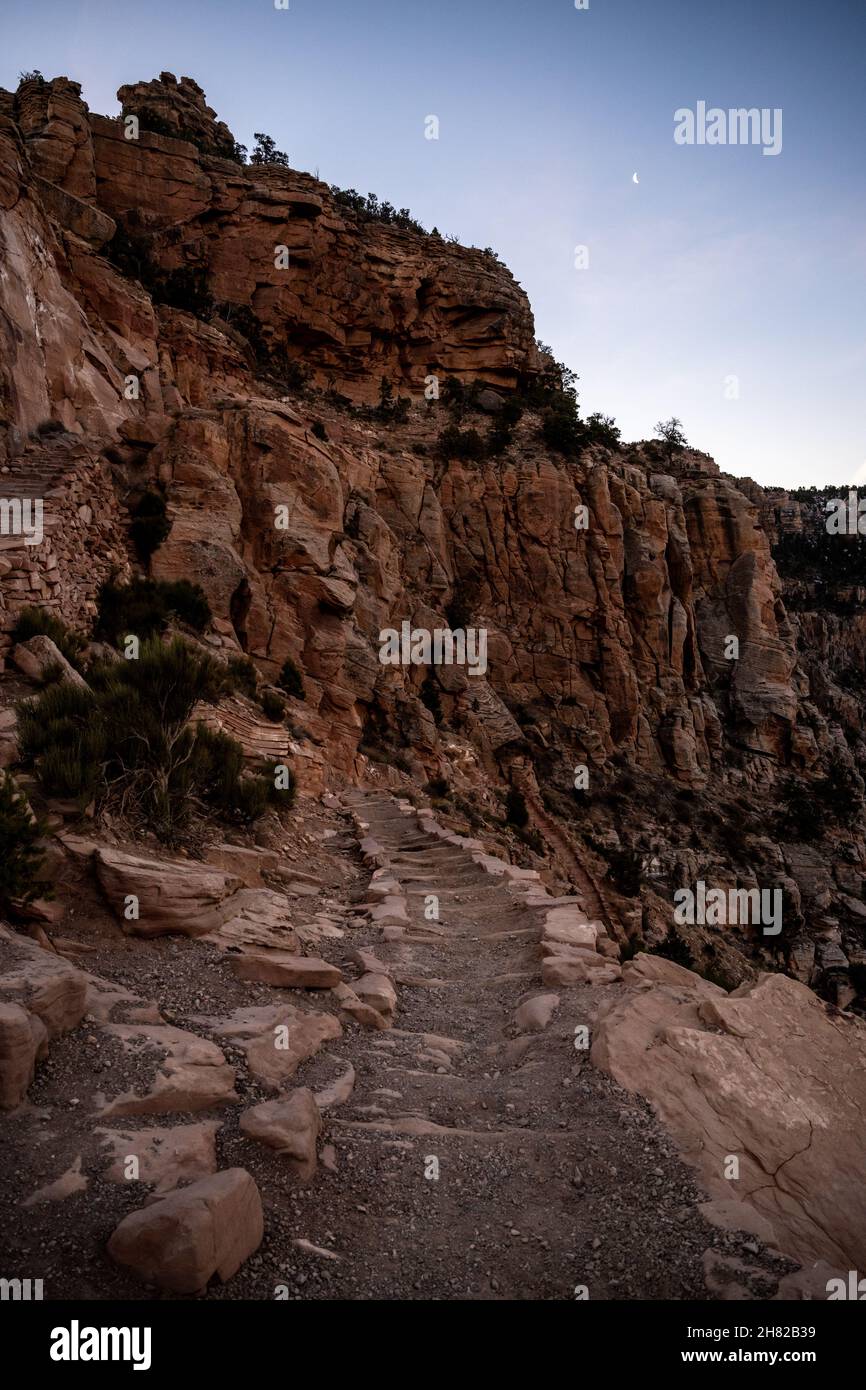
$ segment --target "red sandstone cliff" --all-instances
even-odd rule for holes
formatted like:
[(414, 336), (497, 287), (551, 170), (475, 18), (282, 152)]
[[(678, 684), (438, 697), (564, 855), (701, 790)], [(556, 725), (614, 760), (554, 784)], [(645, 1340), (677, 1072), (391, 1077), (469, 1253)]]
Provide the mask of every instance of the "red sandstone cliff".
[[(310, 786), (364, 775), (368, 757), (397, 752), (414, 777), (443, 776), (482, 812), (507, 779), (524, 787), (536, 827), (563, 876), (574, 872), (574, 846), (592, 869), (601, 908), (613, 901), (636, 939), (663, 935), (652, 885), (611, 879), (607, 862), (658, 850), (672, 880), (710, 870), (748, 884), (759, 869), (820, 916), (822, 940), (858, 960), (860, 924), (845, 914), (865, 859), (856, 824), (833, 831), (845, 858), (781, 842), (769, 818), (789, 769), (809, 778), (837, 762), (855, 771), (866, 763), (857, 702), (846, 703), (817, 669), (807, 672), (770, 553), (762, 491), (721, 475), (704, 455), (686, 455), (670, 468), (651, 447), (588, 451), (578, 465), (546, 449), (530, 411), (503, 458), (479, 463), (440, 459), (434, 443), (446, 416), (422, 397), (428, 373), (510, 389), (540, 367), (529, 303), (507, 270), (488, 254), (360, 218), (341, 207), (325, 183), (288, 168), (242, 165), (225, 156), (233, 141), (192, 81), (164, 77), (120, 90), (125, 114), (142, 113), (138, 140), (125, 139), (123, 122), (89, 114), (75, 84), (63, 78), (0, 95), (0, 455), (5, 496), (45, 495), (51, 520), (41, 546), (3, 542), (0, 622), (7, 633), (20, 606), (37, 598), (86, 629), (103, 578), (130, 572), (127, 501), (150, 484), (164, 487), (173, 529), (151, 561), (153, 578), (195, 577), (214, 610), (211, 644), (247, 652), (271, 675), (291, 656), (304, 671), (307, 699), (296, 710)], [(486, 678), (444, 667), (432, 672), (444, 716), (438, 726), (420, 693), (425, 670), (382, 666), (377, 639), (382, 627), (441, 626), (456, 599), (490, 635)], [(382, 377), (415, 401), (402, 424), (378, 421), (345, 405), (377, 400)], [(144, 286), (178, 276), (213, 303), (202, 315), (174, 308)], [(598, 795), (575, 807), (573, 767), (584, 762)], [(738, 979), (744, 960), (726, 944), (719, 969)], [(722, 843), (720, 824), (741, 824), (740, 846)], [(295, 390), (290, 366), (302, 364), (313, 389)], [(588, 529), (574, 529), (576, 505), (589, 507)], [(68, 434), (39, 435), (44, 420), (61, 422)], [(288, 270), (273, 264), (278, 245), (289, 248)], [(740, 641), (737, 660), (724, 654), (729, 635)], [(815, 978), (815, 945), (800, 972)]]

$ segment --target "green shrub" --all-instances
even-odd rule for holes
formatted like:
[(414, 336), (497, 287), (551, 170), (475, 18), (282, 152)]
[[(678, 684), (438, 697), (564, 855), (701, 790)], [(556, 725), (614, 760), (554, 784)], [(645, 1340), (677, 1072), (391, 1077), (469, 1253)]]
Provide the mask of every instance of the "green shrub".
[(586, 441), (585, 432), (579, 418), (574, 398), (564, 397), (561, 401), (544, 411), (542, 423), (542, 433), (545, 444), (550, 448), (569, 457), (577, 456)]
[(533, 829), (523, 828), (519, 830), (520, 839), (540, 857), (544, 855), (545, 851), (545, 842), (539, 832)]
[(48, 794), (62, 798), (78, 798), (87, 803), (95, 794), (106, 755), (105, 731), (99, 716), (96, 698), (93, 690), (68, 683), (50, 685), (37, 697), (18, 706), (18, 735), (21, 760), (28, 764), (35, 764), (40, 783)]
[(46, 418), (41, 421), (32, 432), (32, 437), (39, 438), (65, 432), (66, 428), (61, 421), (53, 418)]
[(621, 433), (613, 418), (597, 412), (587, 417), (585, 423), (585, 435), (588, 443), (596, 443), (612, 449), (618, 448), (621, 441)]
[(236, 656), (229, 660), (226, 667), (226, 688), (233, 692), (238, 690), (252, 699), (256, 699), (258, 683), (258, 672), (251, 658), (247, 656)]
[[(330, 191), (338, 205), (351, 211), (364, 221), (375, 220), (394, 225), (404, 230), (410, 230), (423, 235), (427, 234), (424, 228), (411, 214), (408, 208), (396, 209), (387, 201), (380, 201), (377, 195), (370, 193), (365, 197), (353, 189), (343, 190), (337, 185), (330, 185)], [(438, 230), (434, 228), (430, 235), (439, 236)]]
[(238, 818), (243, 822), (251, 823), (262, 816), (267, 808), (270, 800), (269, 786), (265, 779), (249, 777), (241, 782), (237, 792), (236, 803)]
[(50, 639), (69, 663), (80, 670), (81, 655), (86, 645), (86, 639), (66, 626), (58, 617), (49, 610), (29, 605), (20, 611), (12, 635), (13, 643), (24, 642), (37, 635), (44, 635)]
[(146, 491), (136, 505), (132, 513), (132, 522), (130, 528), (130, 537), (133, 543), (138, 557), (142, 564), (147, 564), (153, 554), (166, 539), (171, 529), (171, 524), (168, 519), (165, 498), (158, 492)]
[(640, 895), (643, 857), (636, 850), (630, 849), (611, 851), (605, 849), (603, 853), (608, 860), (608, 876), (621, 894), (627, 897), (636, 897)]
[(209, 319), (214, 312), (214, 300), (207, 286), (207, 274), (203, 267), (187, 265), (160, 274), (153, 292), (154, 299), (171, 307), (187, 312), (200, 319)]
[(44, 855), (37, 845), (41, 831), (34, 818), (26, 800), (7, 771), (0, 774), (0, 912), (9, 915), (46, 892), (47, 884), (39, 878)]
[(450, 795), (450, 790), (449, 785), (446, 779), (440, 777), (431, 779), (425, 784), (424, 791), (430, 796), (437, 799), (447, 799)]
[(286, 711), (286, 703), (281, 697), (271, 690), (265, 690), (261, 697), (261, 707), (267, 719), (275, 723), (280, 723), (284, 720)]
[(292, 658), (287, 658), (283, 665), (278, 682), (281, 688), (291, 697), (301, 700), (305, 699), (305, 689), (302, 674)]
[(183, 580), (168, 583), (151, 580), (135, 580), (126, 586), (108, 582), (101, 587), (98, 600), (97, 634), (115, 645), (129, 633), (143, 639), (162, 631), (173, 617), (185, 622), (195, 631), (202, 631), (210, 621), (211, 611), (205, 595), (199, 586)]
[[(198, 318), (207, 319), (214, 313), (215, 304), (207, 286), (207, 275), (204, 267), (187, 265), (166, 271), (152, 258), (153, 236), (136, 232), (118, 223), (115, 233), (103, 250), (107, 259), (129, 278), (137, 279), (154, 300), (191, 313)], [(129, 222), (134, 219), (130, 213)]]
[(528, 825), (529, 815), (524, 795), (517, 787), (510, 787), (506, 797), (506, 818), (509, 824), (521, 830)]
[(476, 429), (461, 430), (457, 425), (450, 425), (439, 434), (438, 448), (443, 457), (478, 461), (483, 459), (487, 452), (484, 440)]
[(216, 701), (225, 687), (225, 667), (178, 638), (168, 645), (156, 638), (142, 643), (138, 659), (96, 664), (89, 672), (91, 688), (57, 685), (19, 706), (19, 738), (22, 760), (33, 765), (40, 783), (49, 795), (78, 798), (84, 803), (95, 801), (97, 809), (109, 808), (133, 825), (145, 826), (170, 843), (178, 838), (194, 811), (208, 808), (227, 818), (250, 819), (255, 808), (243, 774), (244, 758), (240, 745), (224, 733), (189, 723), (197, 703)]

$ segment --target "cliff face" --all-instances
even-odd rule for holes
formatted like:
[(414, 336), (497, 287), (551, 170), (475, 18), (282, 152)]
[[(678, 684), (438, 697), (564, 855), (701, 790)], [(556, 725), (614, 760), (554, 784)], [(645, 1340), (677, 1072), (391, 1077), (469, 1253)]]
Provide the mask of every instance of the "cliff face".
[[(788, 777), (823, 783), (839, 767), (862, 792), (861, 704), (832, 678), (833, 629), (819, 613), (790, 616), (771, 553), (773, 503), (753, 483), (740, 485), (696, 452), (666, 460), (655, 445), (587, 450), (577, 463), (545, 448), (534, 413), (525, 413), (504, 456), (475, 463), (442, 456), (435, 439), (449, 418), (443, 405), (423, 401), (424, 377), (452, 375), (509, 391), (541, 366), (526, 296), (494, 257), (350, 214), (319, 180), (287, 168), (243, 166), (225, 157), (233, 142), (193, 82), (164, 77), (120, 91), (126, 113), (142, 112), (138, 140), (126, 140), (122, 122), (89, 115), (75, 84), (61, 78), (0, 96), (0, 450), (5, 498), (44, 495), (52, 522), (39, 546), (3, 538), (2, 631), (34, 596), (77, 626), (89, 626), (98, 586), (109, 572), (131, 573), (127, 503), (149, 485), (164, 488), (172, 530), (150, 562), (155, 579), (195, 578), (213, 609), (212, 646), (247, 653), (273, 678), (289, 657), (304, 671), (306, 698), (293, 712), (311, 787), (377, 776), (445, 779), (466, 814), (495, 821), (500, 788), (509, 782), (524, 790), (538, 847), (563, 883), (579, 877), (618, 936), (665, 947), (673, 887), (696, 880), (782, 886), (790, 908), (783, 937), (771, 945), (736, 927), (721, 940), (698, 928), (687, 943), (694, 962), (736, 983), (755, 957), (790, 970), (847, 1003), (860, 991), (863, 839), (854, 809), (826, 822), (827, 845), (815, 850), (784, 825)], [(387, 627), (443, 628), (457, 611), (488, 634), (487, 671), (381, 664), (378, 634)], [(415, 401), (402, 421), (346, 407), (379, 399), (381, 377)], [(214, 302), (197, 314), (165, 303), (181, 285)], [(278, 384), (288, 362), (301, 362), (311, 378), (306, 390)], [(575, 767), (586, 765), (588, 789), (574, 791)], [(274, 267), (277, 245), (289, 247), (288, 269)], [(69, 433), (38, 433), (46, 418)], [(660, 867), (648, 878), (640, 866), (651, 855)], [(847, 651), (863, 664), (860, 638)]]
[(90, 116), (73, 83), (26, 84), (14, 104), (35, 173), (69, 194), (99, 208), (135, 238), (136, 247), (158, 272), (206, 275), (210, 294), (228, 319), (241, 306), (257, 320), (257, 346), (288, 361), (300, 360), (321, 384), (331, 383), (356, 400), (378, 399), (381, 377), (420, 395), (428, 373), (453, 374), (508, 386), (537, 365), (532, 315), (525, 294), (495, 257), (379, 222), (365, 221), (339, 205), (327, 185), (307, 174), (277, 166), (245, 166), (224, 157), (235, 142), (225, 126), (216, 122), (195, 82), (165, 74), (160, 80), (119, 89), (124, 111), (140, 120), (137, 134), (122, 120)]

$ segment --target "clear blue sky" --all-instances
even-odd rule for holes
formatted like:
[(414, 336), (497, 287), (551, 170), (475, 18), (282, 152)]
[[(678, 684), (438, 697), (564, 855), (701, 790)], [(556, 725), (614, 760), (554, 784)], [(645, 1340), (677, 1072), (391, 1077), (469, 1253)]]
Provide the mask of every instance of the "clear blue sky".
[[(133, 6), (117, 0), (4, 0), (0, 85), (14, 88), (21, 68), (78, 79), (92, 111), (115, 114), (117, 86), (168, 71), (196, 78), (238, 139), (251, 146), (253, 130), (268, 131), (297, 167), (408, 207), (425, 224), (498, 251), (530, 295), (539, 336), (580, 375), (581, 408), (614, 414), (627, 439), (649, 436), (657, 419), (679, 414), (690, 440), (730, 471), (768, 483), (848, 482), (866, 463), (866, 176), (864, 101), (865, 0), (592, 0), (584, 12), (570, 0), (293, 0), (284, 12), (267, 0), (153, 0)], [(675, 110), (703, 100), (710, 107), (783, 108), (783, 152), (770, 158), (757, 146), (678, 146), (673, 139)], [(424, 139), (424, 118), (434, 113), (440, 120), (440, 140)], [(573, 268), (577, 244), (589, 247), (589, 269)], [(737, 376), (740, 399), (725, 399), (725, 381)]]

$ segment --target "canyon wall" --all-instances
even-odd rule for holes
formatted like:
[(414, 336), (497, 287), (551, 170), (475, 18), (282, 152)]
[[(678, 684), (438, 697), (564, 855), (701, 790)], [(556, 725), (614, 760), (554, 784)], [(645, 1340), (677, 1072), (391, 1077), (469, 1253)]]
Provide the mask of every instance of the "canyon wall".
[[(290, 657), (303, 672), (306, 697), (291, 714), (321, 784), (364, 780), (374, 762), (384, 778), (443, 779), (477, 815), (493, 814), (506, 784), (522, 789), (544, 857), (564, 881), (586, 864), (601, 911), (625, 940), (664, 946), (673, 888), (704, 873), (721, 882), (780, 885), (790, 905), (784, 938), (772, 943), (736, 930), (722, 943), (692, 932), (692, 961), (738, 984), (754, 959), (788, 969), (847, 1004), (861, 992), (863, 839), (856, 814), (828, 821), (823, 849), (779, 828), (786, 776), (823, 782), (839, 768), (860, 791), (866, 758), (859, 701), (833, 677), (834, 620), (819, 613), (790, 614), (770, 551), (776, 504), (752, 482), (737, 483), (695, 450), (666, 458), (657, 444), (587, 449), (577, 461), (549, 449), (529, 408), (501, 457), (472, 461), (444, 454), (437, 437), (450, 418), (443, 403), (423, 398), (429, 375), (479, 384), (489, 417), (543, 368), (527, 297), (495, 256), (351, 213), (320, 180), (289, 168), (236, 163), (232, 139), (191, 79), (163, 77), (120, 90), (125, 115), (140, 113), (138, 139), (127, 139), (124, 121), (92, 115), (66, 77), (0, 94), (0, 490), (5, 498), (45, 497), (47, 539), (37, 546), (2, 537), (2, 660), (17, 611), (34, 598), (88, 629), (102, 580), (136, 568), (128, 539), (129, 505), (146, 487), (163, 489), (172, 530), (151, 560), (151, 577), (200, 582), (214, 612), (209, 644), (249, 654), (272, 679)], [(388, 627), (446, 628), (457, 611), (488, 634), (486, 673), (472, 677), (459, 667), (383, 666), (378, 634)], [(392, 418), (356, 408), (379, 400), (382, 378), (412, 403)], [(659, 874), (631, 883), (622, 858), (656, 857)], [(588, 768), (590, 796), (574, 791), (575, 767)], [(863, 660), (862, 636), (847, 646), (850, 661)]]

